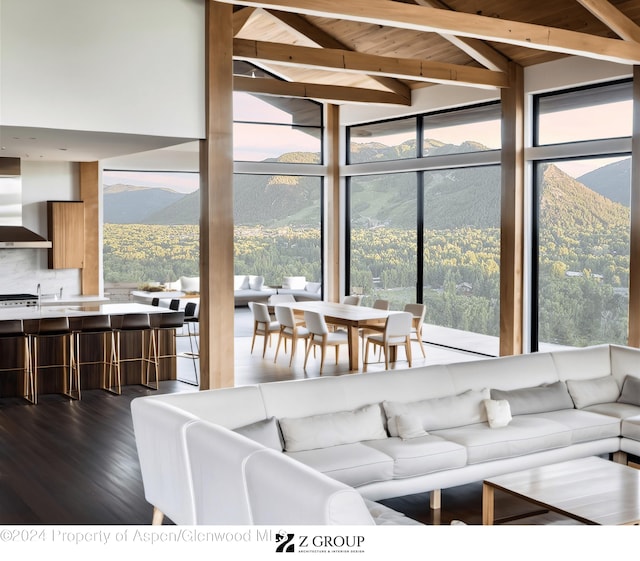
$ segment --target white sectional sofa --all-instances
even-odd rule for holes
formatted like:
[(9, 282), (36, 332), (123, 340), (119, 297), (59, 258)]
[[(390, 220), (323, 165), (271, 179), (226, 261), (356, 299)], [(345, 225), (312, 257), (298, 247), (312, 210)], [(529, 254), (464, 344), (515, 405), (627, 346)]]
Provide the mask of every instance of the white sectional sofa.
[(263, 276), (255, 275), (234, 275), (234, 297), (235, 307), (244, 306), (253, 301), (260, 302), (267, 302), (270, 296), (277, 293), (277, 290), (265, 285)]
[(285, 294), (292, 295), (296, 301), (317, 301), (321, 300), (322, 294), (322, 287), (320, 282), (308, 282), (304, 276), (287, 276), (283, 278), (282, 285), (278, 290), (278, 294)]
[[(246, 468), (244, 447), (271, 450), (294, 469), (310, 469), (356, 490), (364, 499), (371, 501), (430, 491), (432, 508), (439, 508), (439, 490), (530, 467), (594, 455), (610, 455), (618, 461), (626, 461), (626, 454), (640, 455), (640, 349), (608, 345), (580, 349), (506, 357), (401, 370), (259, 384), (251, 386), (137, 398), (132, 403), (133, 420), (146, 497), (155, 509), (157, 523), (163, 513), (176, 523), (235, 523), (225, 513), (227, 503), (240, 500), (251, 503), (231, 480), (230, 470), (219, 470), (233, 455)], [(196, 463), (185, 438), (194, 422), (214, 425), (219, 433), (230, 437), (226, 445), (211, 443)], [(195, 508), (202, 496), (194, 464), (228, 490), (226, 498), (205, 500), (206, 507), (219, 513), (202, 519)], [(296, 520), (306, 520), (307, 497), (315, 493), (317, 485), (302, 477), (296, 491), (298, 504), (287, 503), (287, 507), (300, 513)], [(262, 485), (278, 485), (279, 468), (265, 463)], [(243, 517), (243, 523), (270, 523), (269, 513), (262, 511), (261, 517)], [(242, 489), (251, 496), (259, 486), (244, 483)], [(281, 521), (274, 511), (273, 524)]]

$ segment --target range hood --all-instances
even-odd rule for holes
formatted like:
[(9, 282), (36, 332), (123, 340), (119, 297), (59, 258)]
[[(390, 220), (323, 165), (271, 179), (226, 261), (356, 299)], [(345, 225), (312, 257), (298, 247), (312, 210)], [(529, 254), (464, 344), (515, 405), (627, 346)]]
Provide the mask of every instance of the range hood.
[[(14, 158), (0, 158), (0, 249), (41, 248), (52, 248), (52, 243), (36, 233), (28, 229), (22, 225), (22, 189), (19, 160)], [(18, 160), (18, 166), (15, 165), (15, 160)]]

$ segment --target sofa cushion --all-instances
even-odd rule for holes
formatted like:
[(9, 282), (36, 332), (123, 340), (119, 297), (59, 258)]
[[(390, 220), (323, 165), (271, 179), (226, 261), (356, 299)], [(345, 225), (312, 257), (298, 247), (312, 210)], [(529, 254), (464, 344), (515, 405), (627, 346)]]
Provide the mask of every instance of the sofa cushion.
[(249, 287), (251, 290), (260, 291), (263, 289), (264, 283), (264, 277), (262, 276), (250, 275), (248, 276), (249, 282)]
[(613, 376), (609, 375), (607, 376), (590, 379), (570, 380), (566, 381), (567, 387), (576, 408), (581, 409), (594, 404), (612, 402), (617, 400), (620, 394), (620, 390)]
[(285, 448), (288, 452), (307, 450), (357, 442), (367, 440), (383, 438), (387, 436), (383, 424), (379, 404), (371, 404), (352, 411), (345, 411), (295, 418), (280, 418), (280, 425), (285, 444)]
[(566, 426), (557, 422), (539, 417), (526, 416), (514, 417), (509, 425), (499, 430), (492, 430), (487, 423), (482, 423), (437, 431), (435, 435), (467, 447), (468, 464), (473, 464), (505, 458), (515, 457), (533, 453), (567, 446), (571, 444), (571, 430)]
[(388, 432), (392, 436), (399, 436), (396, 418), (399, 415), (415, 415), (421, 419), (423, 429), (429, 431), (472, 424), (487, 421), (486, 412), (482, 402), (489, 397), (489, 390), (469, 390), (460, 394), (411, 402), (398, 402), (384, 401), (383, 405), (387, 419)]
[(281, 452), (283, 449), (283, 443), (276, 417), (270, 417), (270, 418), (259, 421), (233, 429), (236, 432), (267, 447)]
[(639, 441), (640, 441), (640, 416), (638, 416), (623, 420), (621, 426), (621, 435), (624, 437)]
[(183, 276), (179, 278), (180, 282), (180, 287), (183, 292), (192, 293), (200, 293), (200, 277), (189, 277)]
[(485, 399), (483, 403), (485, 407), (490, 428), (500, 428), (508, 425), (512, 418), (509, 402), (506, 400), (499, 400)]
[(624, 419), (640, 415), (640, 406), (616, 402), (606, 403), (593, 405), (583, 409), (586, 411), (607, 415), (620, 419)]
[(286, 289), (303, 290), (305, 289), (306, 281), (306, 277), (302, 276), (287, 276), (283, 278), (282, 288)]
[(459, 468), (465, 466), (467, 459), (467, 452), (463, 446), (444, 439), (439, 436), (427, 435), (406, 441), (396, 437), (362, 443), (367, 446), (375, 449), (393, 458), (393, 478), (403, 478), (423, 475), (448, 469)]
[(572, 443), (586, 442), (591, 441), (615, 437), (620, 436), (620, 421), (618, 418), (589, 411), (574, 409), (566, 409), (562, 410), (535, 414), (536, 417), (541, 417), (564, 425), (571, 429), (572, 433)]
[(491, 398), (495, 400), (504, 399), (508, 401), (510, 406), (512, 415), (521, 415), (570, 408), (574, 408), (574, 404), (568, 392), (565, 382), (559, 380), (558, 382), (531, 387), (504, 391), (506, 390), (491, 389)]
[(234, 290), (245, 290), (250, 288), (249, 279), (248, 275), (234, 275)]
[(427, 435), (428, 433), (423, 429), (421, 420), (419, 416), (411, 414), (402, 414), (395, 417), (398, 436), (404, 440), (410, 439)]
[(305, 286), (305, 291), (315, 294), (320, 292), (322, 284), (318, 282), (307, 282)]
[(394, 461), (391, 457), (361, 442), (297, 452), (283, 452), (291, 457), (337, 480), (352, 486), (356, 487), (376, 482), (392, 480), (393, 476)]
[(628, 375), (623, 382), (622, 390), (617, 400), (618, 402), (623, 403), (640, 406), (640, 378)]

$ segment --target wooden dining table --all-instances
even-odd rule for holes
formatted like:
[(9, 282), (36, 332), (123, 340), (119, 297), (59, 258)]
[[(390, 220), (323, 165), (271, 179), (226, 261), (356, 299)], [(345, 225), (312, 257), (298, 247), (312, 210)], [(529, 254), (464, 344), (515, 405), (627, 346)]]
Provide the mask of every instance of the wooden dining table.
[(359, 329), (379, 325), (390, 315), (397, 312), (356, 305), (319, 301), (304, 301), (300, 302), (283, 302), (277, 304), (290, 307), (300, 315), (306, 311), (313, 311), (323, 314), (327, 323), (344, 327), (348, 335), (349, 370), (356, 371), (360, 369), (359, 344)]

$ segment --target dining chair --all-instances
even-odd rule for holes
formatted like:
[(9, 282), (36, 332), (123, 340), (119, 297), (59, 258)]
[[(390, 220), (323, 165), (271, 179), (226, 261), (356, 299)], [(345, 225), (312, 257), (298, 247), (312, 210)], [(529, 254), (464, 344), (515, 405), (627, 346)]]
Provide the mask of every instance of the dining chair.
[(363, 296), (361, 295), (348, 295), (344, 297), (343, 296), (342, 303), (345, 304), (354, 305), (358, 306), (361, 304)]
[(413, 315), (412, 330), (412, 341), (414, 336), (420, 346), (423, 357), (426, 357), (422, 334), (423, 325), (426, 314), (426, 305), (414, 303), (405, 304), (404, 311), (411, 313)]
[(249, 307), (252, 312), (254, 320), (254, 327), (251, 348), (251, 354), (253, 352), (255, 341), (257, 336), (264, 336), (264, 341), (262, 357), (264, 358), (266, 352), (267, 344), (271, 342), (271, 335), (280, 331), (280, 327), (279, 323), (271, 318), (266, 304), (257, 302), (249, 302)]
[[(366, 338), (369, 334), (378, 333), (384, 328), (385, 323), (384, 319), (372, 325), (371, 328), (366, 327), (359, 329), (359, 335), (362, 339), (362, 351), (364, 354), (365, 348), (365, 344)], [(371, 308), (378, 309), (388, 311), (390, 308), (390, 301), (382, 299), (376, 299), (373, 304)]]
[(397, 347), (404, 346), (409, 367), (411, 367), (412, 361), (410, 339), (413, 317), (411, 312), (402, 312), (392, 313), (386, 320), (383, 332), (370, 335), (366, 338), (364, 365), (365, 371), (368, 361), (369, 345), (372, 344), (379, 347), (383, 350), (385, 358), (385, 369), (389, 369), (390, 356), (390, 352), (394, 347), (397, 353)]
[(280, 330), (274, 358), (274, 363), (276, 362), (280, 346), (281, 341), (284, 341), (284, 348), (286, 353), (286, 341), (291, 340), (291, 351), (289, 365), (291, 367), (296, 351), (298, 340), (304, 340), (305, 346), (305, 352), (310, 334), (307, 328), (297, 322), (292, 308), (288, 306), (275, 306), (275, 314), (276, 320), (280, 325)]
[(305, 370), (311, 348), (320, 347), (321, 353), (320, 373), (322, 373), (325, 357), (327, 347), (334, 346), (335, 350), (336, 364), (338, 363), (339, 351), (340, 345), (348, 344), (348, 335), (346, 331), (342, 330), (330, 331), (327, 325), (323, 314), (317, 312), (305, 311), (304, 315), (306, 327), (309, 332), (309, 337), (306, 349), (304, 365)]

